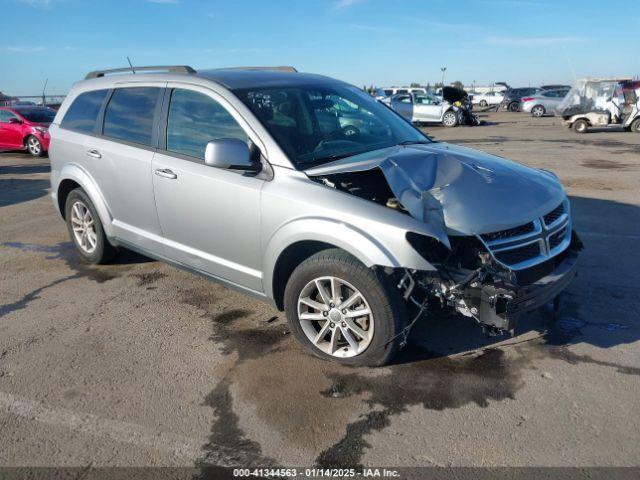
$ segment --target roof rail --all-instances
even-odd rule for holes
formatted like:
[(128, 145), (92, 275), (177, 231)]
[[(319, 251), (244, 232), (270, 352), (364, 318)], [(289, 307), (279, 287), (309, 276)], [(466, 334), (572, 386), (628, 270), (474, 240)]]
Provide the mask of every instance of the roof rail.
[(242, 67), (236, 67), (218, 68), (213, 70), (243, 70), (264, 71), (272, 71), (289, 72), (298, 73), (298, 71), (295, 67), (291, 66), (246, 66)]
[(85, 79), (89, 79), (102, 77), (107, 74), (118, 73), (135, 73), (139, 71), (152, 71), (157, 72), (164, 71), (172, 73), (180, 73), (189, 74), (196, 73), (196, 70), (189, 66), (181, 66), (178, 65), (174, 66), (152, 66), (132, 67), (128, 67), (112, 69), (92, 71), (85, 76)]

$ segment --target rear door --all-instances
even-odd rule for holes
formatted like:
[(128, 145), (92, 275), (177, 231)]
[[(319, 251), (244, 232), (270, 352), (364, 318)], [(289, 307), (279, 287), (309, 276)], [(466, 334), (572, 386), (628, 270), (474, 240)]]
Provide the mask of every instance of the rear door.
[(260, 241), (260, 194), (265, 180), (254, 175), (204, 165), (205, 146), (210, 141), (222, 138), (235, 138), (249, 142), (248, 125), (223, 97), (208, 88), (170, 83), (167, 92), (161, 130), (160, 148), (153, 161), (153, 181), (157, 210), (163, 232), (166, 255), (171, 259), (195, 269), (257, 292), (262, 292)]
[(411, 96), (408, 94), (399, 94), (391, 98), (393, 99), (391, 102), (393, 107), (399, 114), (405, 118), (410, 121), (414, 121), (414, 107)]
[(162, 251), (160, 223), (157, 216), (154, 198), (152, 176), (152, 161), (157, 140), (157, 119), (160, 113), (165, 83), (123, 86), (113, 90), (100, 115), (98, 136), (86, 136), (84, 145), (87, 165), (99, 186), (113, 218), (114, 231), (119, 239), (151, 252)]

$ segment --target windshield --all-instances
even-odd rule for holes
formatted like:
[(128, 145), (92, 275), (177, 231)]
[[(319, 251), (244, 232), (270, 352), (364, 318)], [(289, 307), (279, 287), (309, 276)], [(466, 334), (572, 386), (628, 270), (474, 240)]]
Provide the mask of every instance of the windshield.
[(56, 113), (53, 109), (42, 107), (44, 108), (36, 108), (22, 109), (16, 108), (16, 111), (27, 120), (34, 123), (52, 123)]
[(341, 84), (330, 84), (319, 86), (300, 86), (238, 90), (236, 94), (253, 112), (287, 154), (296, 168), (303, 169), (347, 157), (399, 144), (418, 143), (429, 143), (431, 140), (390, 109), (355, 87)]

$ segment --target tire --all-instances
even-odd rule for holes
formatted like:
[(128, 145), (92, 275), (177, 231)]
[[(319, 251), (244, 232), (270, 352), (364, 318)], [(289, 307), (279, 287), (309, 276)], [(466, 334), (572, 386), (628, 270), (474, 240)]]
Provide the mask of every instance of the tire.
[(640, 117), (638, 118), (637, 118), (632, 122), (630, 126), (630, 130), (631, 132), (640, 133)]
[(508, 104), (508, 110), (511, 112), (518, 112), (520, 108), (519, 103), (520, 102), (512, 102)]
[(535, 105), (531, 110), (532, 116), (537, 117), (543, 117), (546, 113), (544, 106), (540, 105)]
[(488, 106), (488, 102), (484, 99), (479, 102), (479, 106), (485, 108)]
[(574, 132), (581, 134), (586, 133), (589, 127), (589, 124), (587, 120), (583, 119), (578, 119), (572, 124), (572, 128)]
[(455, 111), (451, 110), (448, 110), (448, 111), (444, 113), (442, 123), (444, 127), (455, 127), (459, 124), (458, 116)]
[[(81, 188), (77, 188), (69, 193), (65, 205), (65, 217), (69, 234), (72, 241), (77, 251), (83, 259), (90, 263), (99, 264), (109, 263), (116, 256), (116, 249), (111, 245), (106, 237), (102, 224), (95, 208), (92, 202), (88, 196)], [(87, 232), (85, 235), (81, 232)]]
[[(355, 366), (380, 366), (386, 364), (396, 353), (402, 340), (400, 333), (407, 323), (406, 306), (399, 293), (380, 275), (366, 267), (353, 256), (340, 249), (328, 249), (317, 253), (300, 264), (290, 276), (285, 289), (284, 305), (290, 329), (296, 338), (310, 353), (324, 359)], [(342, 309), (336, 308), (353, 296), (359, 299)], [(352, 312), (368, 310), (369, 315), (355, 316)], [(323, 288), (327, 302), (320, 293), (318, 283)], [(345, 331), (354, 343), (348, 342)], [(358, 328), (363, 336), (357, 336)], [(344, 312), (353, 314), (348, 317)], [(301, 316), (310, 317), (301, 320)]]
[(37, 137), (33, 135), (29, 135), (25, 141), (25, 145), (27, 149), (30, 154), (35, 157), (41, 157), (45, 155), (44, 150), (40, 141)]

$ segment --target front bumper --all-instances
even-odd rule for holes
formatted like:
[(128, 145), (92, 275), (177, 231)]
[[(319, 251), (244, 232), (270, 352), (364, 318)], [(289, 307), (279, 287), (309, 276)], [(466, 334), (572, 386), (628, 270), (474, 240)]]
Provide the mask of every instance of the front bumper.
[(518, 287), (510, 285), (491, 283), (483, 284), (474, 288), (469, 288), (465, 293), (465, 304), (470, 305), (475, 305), (476, 319), (483, 325), (502, 331), (513, 331), (520, 316), (525, 313), (541, 307), (551, 301), (565, 289), (577, 274), (578, 256), (576, 250), (568, 250), (563, 260), (550, 274), (529, 285)]

